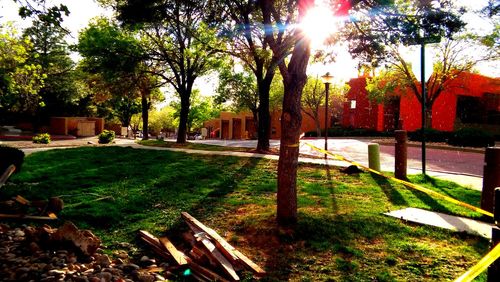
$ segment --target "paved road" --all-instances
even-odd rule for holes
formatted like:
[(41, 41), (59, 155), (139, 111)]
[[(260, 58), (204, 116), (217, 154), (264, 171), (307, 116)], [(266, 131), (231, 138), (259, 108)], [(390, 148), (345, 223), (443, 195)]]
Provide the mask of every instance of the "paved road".
[[(427, 149), (426, 151), (426, 169), (429, 171), (453, 173), (481, 177), (483, 173), (484, 153), (455, 151), (438, 149)], [(328, 149), (333, 153), (342, 155), (347, 158), (361, 163), (367, 165), (369, 160), (367, 160), (368, 152), (367, 146), (370, 142), (356, 139), (337, 139), (328, 139)], [(237, 147), (243, 147), (256, 148), (256, 140), (197, 140), (191, 142)], [(381, 165), (383, 170), (394, 171), (394, 146), (386, 145), (380, 145), (381, 157)], [(418, 147), (408, 147), (408, 169), (417, 171), (421, 169), (421, 149)], [(324, 139), (310, 139), (301, 141), (300, 153), (319, 156), (323, 155), (315, 151), (303, 143), (307, 142), (321, 148), (324, 147)], [(279, 148), (279, 140), (270, 140), (271, 147)]]

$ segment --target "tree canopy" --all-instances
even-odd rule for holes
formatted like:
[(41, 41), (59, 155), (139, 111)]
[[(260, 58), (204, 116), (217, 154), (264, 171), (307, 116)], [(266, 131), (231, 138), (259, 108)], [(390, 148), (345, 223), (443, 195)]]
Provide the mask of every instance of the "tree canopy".
[(46, 76), (43, 72), (42, 67), (38, 64), (28, 62), (33, 46), (32, 42), (26, 37), (20, 36), (10, 24), (5, 26), (0, 26), (0, 117), (7, 118), (8, 114), (23, 113), (34, 113), (38, 107), (43, 106), (42, 99), (39, 94), (39, 90), (43, 87), (43, 83)]
[(208, 11), (214, 11), (210, 8), (218, 2), (214, 1), (178, 1), (156, 0), (140, 1), (128, 0), (126, 1), (116, 1), (114, 6), (118, 13), (118, 18), (123, 24), (134, 27), (140, 27), (146, 41), (145, 50), (150, 61), (155, 64), (155, 74), (159, 76), (174, 89), (179, 96), (181, 104), (181, 108), (177, 142), (184, 143), (187, 129), (187, 125), (190, 106), (190, 99), (194, 83), (196, 79), (210, 72), (220, 64), (219, 53), (221, 45), (211, 24), (214, 15)]

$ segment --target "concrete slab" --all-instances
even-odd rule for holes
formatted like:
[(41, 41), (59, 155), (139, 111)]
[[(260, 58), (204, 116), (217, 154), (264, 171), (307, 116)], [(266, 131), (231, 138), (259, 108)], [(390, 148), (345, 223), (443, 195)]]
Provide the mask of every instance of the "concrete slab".
[(491, 239), (492, 225), (487, 223), (471, 219), (434, 212), (416, 208), (408, 208), (400, 210), (393, 211), (383, 214), (416, 223), (421, 224), (434, 226), (460, 232), (466, 232), (470, 234), (481, 236), (485, 238)]

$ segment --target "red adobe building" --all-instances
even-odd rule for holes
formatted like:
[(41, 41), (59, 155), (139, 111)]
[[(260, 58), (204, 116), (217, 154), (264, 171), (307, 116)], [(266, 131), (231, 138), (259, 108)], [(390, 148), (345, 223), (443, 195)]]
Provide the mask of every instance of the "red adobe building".
[[(432, 128), (443, 131), (452, 131), (464, 127), (480, 127), (493, 133), (500, 134), (500, 78), (491, 78), (471, 73), (463, 73), (449, 83), (446, 88), (435, 101), (432, 111)], [(383, 104), (378, 104), (374, 101), (370, 101), (367, 96), (366, 85), (366, 77), (360, 77), (349, 80), (350, 90), (346, 96), (346, 102), (344, 102), (342, 123), (342, 127), (363, 128), (381, 131), (391, 131), (397, 129), (402, 129), (413, 132), (421, 127), (421, 105), (413, 93), (409, 90)]]

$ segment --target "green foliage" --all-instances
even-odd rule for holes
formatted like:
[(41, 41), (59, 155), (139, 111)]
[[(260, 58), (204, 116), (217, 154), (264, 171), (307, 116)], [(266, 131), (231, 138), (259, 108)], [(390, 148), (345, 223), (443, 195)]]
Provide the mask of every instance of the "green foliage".
[[(326, 90), (325, 85), (321, 79), (317, 78), (309, 77), (303, 90), (301, 104), (303, 112), (309, 116), (314, 119), (316, 127), (316, 135), (320, 134), (319, 113), (319, 108), (325, 105), (326, 94)], [(333, 103), (341, 103), (345, 94), (349, 91), (350, 87), (348, 84), (342, 83), (333, 82), (329, 84), (329, 96), (328, 101), (331, 111)], [(333, 113), (338, 116), (338, 113)]]
[(47, 25), (59, 26), (63, 20), (63, 16), (68, 16), (70, 13), (66, 5), (61, 4), (58, 6), (52, 6), (48, 7), (46, 4), (47, 0), (13, 0), (21, 5), (19, 9), (19, 15), (23, 18), (34, 18), (39, 21), (43, 22)]
[[(146, 69), (143, 63), (143, 49), (141, 43), (132, 32), (122, 29), (116, 24), (106, 19), (99, 18), (91, 22), (88, 27), (80, 33), (77, 48), (83, 58), (80, 64), (80, 68), (87, 73), (86, 81), (91, 91), (95, 94), (94, 99), (97, 106), (97, 112), (102, 116), (112, 119), (116, 117), (120, 119), (123, 126), (129, 126), (132, 115), (139, 113), (141, 109), (141, 93), (144, 89), (151, 91), (150, 76), (145, 73)], [(157, 98), (158, 94), (146, 98)]]
[(22, 166), (24, 159), (24, 152), (21, 150), (16, 148), (3, 145), (0, 145), (0, 174), (4, 174), (3, 173), (9, 166), (13, 164), (16, 168), (15, 173), (19, 172)]
[(483, 147), (494, 146), (495, 142), (495, 139), (493, 135), (487, 132), (480, 129), (472, 128), (464, 128), (456, 131), (451, 135), (448, 141), (450, 145), (465, 147)]
[[(187, 121), (187, 127), (188, 131), (201, 128), (203, 124), (203, 122), (216, 117), (220, 114), (219, 108), (215, 106), (212, 97), (202, 96), (198, 90), (194, 90), (191, 96), (190, 103), (190, 108)], [(174, 101), (169, 105), (176, 110), (175, 111), (173, 116), (177, 119), (180, 119), (181, 107), (181, 103), (178, 101)]]
[(368, 94), (368, 98), (379, 103), (383, 103), (390, 100), (391, 98), (396, 96), (400, 93), (407, 93), (407, 89), (412, 85), (415, 79), (412, 72), (410, 75), (412, 76), (410, 80), (405, 74), (395, 69), (387, 69), (379, 72), (376, 76), (372, 77), (367, 77), (365, 90), (366, 89)]
[(49, 144), (51, 141), (50, 135), (47, 133), (40, 133), (42, 134), (38, 134), (34, 136), (33, 135), (32, 141), (33, 143), (40, 144)]
[(317, 113), (319, 107), (325, 104), (325, 87), (323, 82), (317, 77), (308, 77), (307, 82), (303, 89), (302, 96), (302, 107), (308, 114)]
[(41, 98), (37, 92), (43, 87), (46, 76), (43, 72), (40, 64), (29, 62), (29, 58), (33, 48), (33, 44), (28, 38), (19, 36), (14, 28), (9, 24), (5, 26), (0, 26), (0, 116), (4, 117), (9, 113), (31, 113), (43, 105)]
[(126, 25), (140, 28), (143, 34), (144, 44), (149, 61), (154, 63), (154, 72), (160, 76), (164, 82), (173, 87), (181, 100), (181, 109), (179, 119), (178, 142), (185, 142), (186, 129), (193, 125), (188, 125), (189, 117), (191, 94), (195, 80), (201, 76), (207, 75), (222, 64), (223, 51), (225, 46), (217, 35), (217, 30), (210, 24), (213, 14), (206, 12), (211, 10), (212, 1), (153, 1), (146, 3), (140, 3), (133, 1), (124, 1), (117, 3), (118, 19)]
[(153, 132), (158, 133), (163, 130), (168, 130), (173, 131), (178, 125), (178, 121), (175, 116), (176, 109), (170, 106), (166, 106), (158, 110), (154, 110), (150, 113), (149, 118), (149, 129)]
[(115, 132), (111, 130), (104, 130), (99, 134), (98, 138), (98, 142), (101, 144), (107, 144), (111, 142), (115, 139)]
[(116, 24), (104, 18), (97, 18), (90, 23), (79, 35), (77, 49), (84, 59), (82, 63), (82, 68), (86, 71), (92, 73), (101, 73), (107, 81), (111, 82), (116, 79), (119, 84), (120, 75), (124, 75), (136, 72), (140, 66), (139, 64), (143, 55), (143, 50), (139, 41), (135, 38), (135, 34), (121, 28)]
[(33, 45), (28, 62), (40, 66), (42, 71), (46, 76), (43, 87), (38, 91), (43, 103), (43, 107), (38, 107), (34, 113), (37, 115), (39, 122), (44, 123), (48, 123), (49, 116), (81, 115), (86, 113), (88, 105), (87, 100), (87, 93), (82, 93), (78, 83), (79, 78), (74, 68), (76, 66), (69, 55), (70, 52), (66, 37), (69, 33), (67, 29), (63, 27), (63, 17), (69, 15), (69, 11), (65, 5), (55, 5), (51, 6), (44, 0), (29, 0), (27, 1), (19, 1), (22, 6), (20, 10), (20, 15), (24, 18), (31, 18), (31, 25), (24, 30), (24, 35), (29, 38)]
[[(230, 69), (228, 65), (219, 72), (219, 84), (216, 91), (217, 95), (215, 98), (215, 103), (220, 104), (225, 104), (230, 103), (232, 110), (236, 112), (247, 110), (254, 112), (258, 111), (259, 101), (257, 87), (257, 83), (254, 75), (245, 71), (237, 73)], [(233, 60), (230, 64), (234, 64)]]
[(457, 8), (451, 1), (438, 1), (440, 5), (434, 5), (432, 1), (373, 1), (359, 1), (352, 9), (356, 14), (357, 20), (346, 27), (346, 36), (349, 40), (349, 47), (351, 54), (371, 66), (379, 66), (383, 62), (391, 61), (397, 57), (392, 51), (400, 45), (416, 45), (424, 41), (428, 42), (440, 37), (450, 38), (464, 27), (465, 23), (461, 20), (461, 16), (464, 12), (461, 8)]

